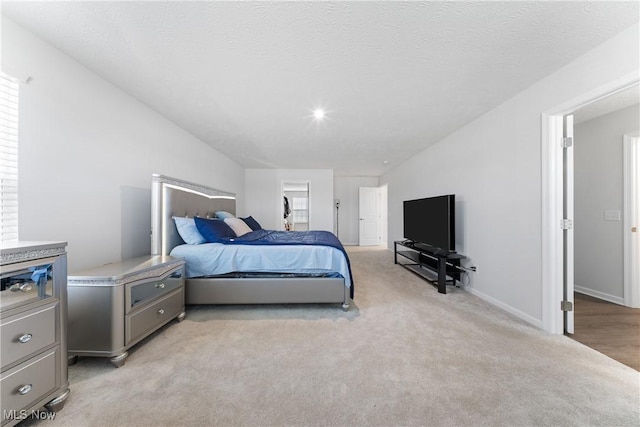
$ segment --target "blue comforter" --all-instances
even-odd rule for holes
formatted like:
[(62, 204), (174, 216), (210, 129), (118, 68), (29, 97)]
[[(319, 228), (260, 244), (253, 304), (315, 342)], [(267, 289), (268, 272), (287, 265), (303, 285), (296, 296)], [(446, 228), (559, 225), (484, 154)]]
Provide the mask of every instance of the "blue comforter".
[(338, 249), (344, 254), (349, 270), (351, 278), (350, 297), (354, 299), (354, 283), (349, 258), (343, 246), (336, 236), (330, 232), (314, 230), (310, 231), (294, 231), (256, 230), (238, 237), (220, 239), (221, 243), (230, 244), (255, 245), (303, 245), (326, 246), (332, 247)]

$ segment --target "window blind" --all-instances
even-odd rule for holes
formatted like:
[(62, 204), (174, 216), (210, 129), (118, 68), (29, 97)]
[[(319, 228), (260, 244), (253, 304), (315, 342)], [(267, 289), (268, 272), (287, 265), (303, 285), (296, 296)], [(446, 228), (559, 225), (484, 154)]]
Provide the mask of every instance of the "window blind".
[(308, 198), (294, 197), (292, 201), (293, 209), (293, 219), (294, 223), (308, 223)]
[(3, 73), (0, 73), (0, 241), (18, 240), (18, 100), (19, 88), (18, 81)]

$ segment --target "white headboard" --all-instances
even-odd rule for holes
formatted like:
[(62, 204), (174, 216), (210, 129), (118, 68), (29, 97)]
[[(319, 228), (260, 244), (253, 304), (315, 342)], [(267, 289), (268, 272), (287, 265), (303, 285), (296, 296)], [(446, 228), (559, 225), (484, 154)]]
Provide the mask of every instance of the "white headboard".
[(152, 174), (152, 186), (151, 251), (151, 255), (168, 255), (172, 248), (184, 243), (178, 233), (172, 216), (186, 217), (213, 217), (216, 211), (225, 211), (235, 214), (235, 194), (221, 191), (205, 186), (157, 174)]

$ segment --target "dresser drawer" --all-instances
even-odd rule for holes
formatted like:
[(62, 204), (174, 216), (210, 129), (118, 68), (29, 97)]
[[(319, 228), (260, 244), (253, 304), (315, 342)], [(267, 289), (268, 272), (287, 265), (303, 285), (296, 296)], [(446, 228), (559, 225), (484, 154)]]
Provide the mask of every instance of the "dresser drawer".
[(58, 306), (57, 304), (52, 304), (45, 307), (40, 307), (18, 315), (9, 317), (1, 322), (0, 327), (0, 336), (1, 348), (0, 353), (3, 367), (8, 365), (24, 357), (37, 352), (50, 345), (56, 341), (56, 317)]
[(3, 411), (12, 410), (18, 410), (29, 407), (56, 389), (56, 359), (59, 359), (59, 346), (23, 363), (2, 375), (0, 379), (0, 394)]
[(3, 266), (0, 276), (0, 307), (3, 311), (31, 303), (41, 299), (51, 298), (53, 294), (52, 264), (39, 264), (35, 262), (26, 262), (18, 265), (20, 268), (13, 266), (9, 268)]
[(132, 309), (163, 295), (165, 295), (183, 286), (183, 279), (182, 275), (183, 269), (180, 268), (160, 280), (154, 280), (128, 286), (127, 291), (128, 296), (127, 301), (127, 313)]
[(183, 288), (179, 288), (146, 308), (126, 317), (126, 326), (125, 339), (127, 345), (175, 317), (183, 311), (184, 303)]

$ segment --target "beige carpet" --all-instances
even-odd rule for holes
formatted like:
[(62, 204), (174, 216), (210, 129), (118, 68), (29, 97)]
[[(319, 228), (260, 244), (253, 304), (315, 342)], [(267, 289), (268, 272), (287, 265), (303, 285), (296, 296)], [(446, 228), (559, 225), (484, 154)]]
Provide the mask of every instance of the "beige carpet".
[(237, 307), (203, 306), (189, 308), (184, 323), (173, 322), (134, 348), (124, 367), (116, 370), (107, 359), (82, 358), (70, 368), (71, 398), (55, 420), (27, 423), (50, 426), (178, 426), (182, 425), (231, 426), (410, 426), (586, 426), (640, 426), (640, 373), (564, 336), (550, 336), (460, 289), (450, 287), (448, 295), (442, 295), (415, 275), (394, 264), (392, 252), (379, 249), (349, 248), (356, 285), (356, 301), (350, 312), (343, 313), (338, 306), (269, 306)]

